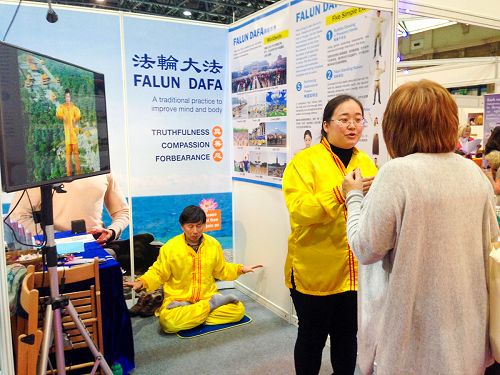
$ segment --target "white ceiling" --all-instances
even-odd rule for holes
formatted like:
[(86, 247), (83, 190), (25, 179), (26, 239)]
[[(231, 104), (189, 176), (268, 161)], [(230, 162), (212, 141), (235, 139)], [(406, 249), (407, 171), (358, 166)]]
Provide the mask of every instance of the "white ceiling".
[(405, 33), (413, 34), (441, 27), (443, 27), (455, 24), (457, 22), (441, 19), (424, 17), (400, 14), (398, 26), (398, 37), (403, 37), (408, 35)]

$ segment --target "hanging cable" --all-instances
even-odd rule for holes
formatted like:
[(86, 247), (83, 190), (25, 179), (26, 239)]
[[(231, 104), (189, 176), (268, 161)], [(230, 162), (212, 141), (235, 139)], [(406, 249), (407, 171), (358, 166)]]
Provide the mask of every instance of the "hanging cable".
[(14, 21), (16, 17), (21, 4), (22, 0), (19, 0), (19, 2), (17, 6), (13, 16), (4, 35), (2, 41), (5, 41), (7, 36)]

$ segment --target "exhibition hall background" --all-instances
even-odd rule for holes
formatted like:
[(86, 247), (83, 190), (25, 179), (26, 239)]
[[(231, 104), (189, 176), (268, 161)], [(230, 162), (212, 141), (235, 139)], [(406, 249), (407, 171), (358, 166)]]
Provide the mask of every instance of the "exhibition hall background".
[[(429, 0), (414, 2), (389, 0), (324, 3), (297, 1), (283, 1), (229, 27), (155, 17), (56, 6), (60, 21), (52, 25), (45, 21), (46, 5), (23, 2), (5, 42), (104, 73), (112, 170), (131, 204), (132, 223), (128, 234), (151, 232), (157, 240), (164, 241), (178, 232), (177, 218), (180, 211), (186, 204), (200, 204), (214, 213), (211, 232), (234, 257), (234, 261), (247, 264), (264, 263), (265, 269), (236, 282), (237, 287), (285, 319), (293, 321), (293, 311), (288, 290), (284, 287), (283, 270), (289, 226), (288, 216), (280, 188), (282, 171), (288, 160), (303, 147), (303, 132), (309, 128), (317, 141), (319, 137), (319, 117), (327, 98), (336, 94), (335, 88), (342, 81), (347, 91), (364, 98), (365, 109), (372, 119), (382, 114), (385, 102), (396, 83), (395, 57), (396, 30), (395, 9), (500, 29), (500, 20), (491, 16), (500, 14), (500, 5), (486, 0), (475, 2), (473, 6), (464, 0), (442, 0), (438, 8)], [(0, 368), (8, 373), (13, 368), (5, 280), (5, 257), (0, 254), (1, 355)], [(382, 74), (381, 103), (372, 104), (375, 62), (371, 37), (375, 10), (380, 10), (384, 18), (381, 55), (376, 58), (385, 68)], [(18, 3), (0, 0), (0, 37), (4, 34)], [(368, 126), (361, 147), (373, 156), (372, 141), (378, 129)], [(313, 46), (311, 65), (303, 64), (303, 43)], [(359, 50), (349, 51), (341, 42), (359, 42)], [(380, 154), (375, 155), (381, 165), (388, 159), (382, 143)], [(12, 197), (3, 193), (1, 201), (5, 209)], [(238, 89), (238, 84), (247, 78), (253, 85)], [(333, 58), (338, 63), (334, 69), (327, 64)], [(239, 132), (243, 139), (232, 136)], [(249, 169), (242, 163), (249, 160)]]

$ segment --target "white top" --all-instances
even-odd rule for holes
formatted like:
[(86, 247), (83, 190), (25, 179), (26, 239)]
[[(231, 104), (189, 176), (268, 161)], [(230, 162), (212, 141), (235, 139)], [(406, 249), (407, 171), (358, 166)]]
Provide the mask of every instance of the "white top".
[(453, 153), (437, 154), (414, 154), (389, 161), (382, 167), (366, 197), (360, 191), (351, 191), (347, 196), (348, 215), (347, 232), (349, 243), (359, 262), (358, 328), (358, 361), (363, 374), (371, 374), (375, 362), (377, 375), (482, 375), (490, 357), (487, 324), (488, 320), (487, 261), (491, 242), (499, 236), (495, 213), (495, 202), (492, 187), (481, 169), (472, 161)]
[[(122, 192), (112, 174), (106, 174), (76, 180), (70, 183), (64, 183), (64, 189), (67, 193), (54, 193), (53, 198), (53, 207), (54, 229), (58, 231), (66, 231), (71, 229), (71, 221), (81, 219), (85, 220), (87, 230), (96, 227), (103, 227), (102, 214), (105, 206), (113, 222), (107, 227), (114, 230), (118, 239), (123, 230), (129, 225), (129, 208)], [(33, 220), (31, 203), (34, 210), (41, 210), (41, 196), (39, 188), (28, 189), (30, 202), (25, 194), (17, 207), (11, 215), (10, 220), (19, 222), (25, 228), (34, 234), (41, 234), (40, 224), (35, 227)], [(23, 191), (19, 191), (13, 197), (9, 211), (13, 208)]]

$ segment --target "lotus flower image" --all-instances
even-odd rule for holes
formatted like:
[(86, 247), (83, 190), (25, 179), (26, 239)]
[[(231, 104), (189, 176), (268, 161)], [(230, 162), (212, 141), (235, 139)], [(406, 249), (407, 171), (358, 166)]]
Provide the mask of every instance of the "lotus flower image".
[(207, 199), (203, 199), (199, 204), (200, 209), (201, 208), (206, 212), (210, 210), (214, 210), (217, 209), (218, 205), (217, 202), (213, 201), (215, 200), (211, 198)]

